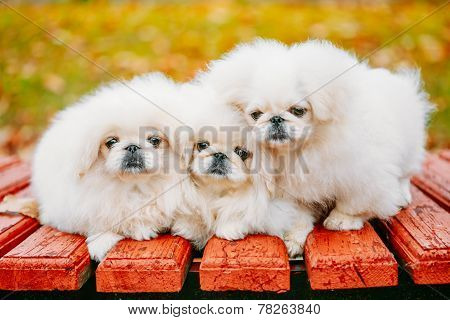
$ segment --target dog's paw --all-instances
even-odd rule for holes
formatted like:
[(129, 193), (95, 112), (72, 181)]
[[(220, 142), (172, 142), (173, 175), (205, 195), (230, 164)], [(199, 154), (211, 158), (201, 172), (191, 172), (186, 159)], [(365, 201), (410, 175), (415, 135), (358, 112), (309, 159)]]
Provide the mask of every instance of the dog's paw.
[(204, 248), (207, 242), (211, 237), (211, 230), (205, 226), (201, 220), (185, 216), (175, 219), (173, 226), (172, 224), (171, 233), (174, 235), (179, 236), (191, 242), (195, 249), (200, 250)]
[(147, 240), (157, 237), (158, 234), (152, 229), (147, 227), (141, 226), (136, 226), (128, 235), (131, 239), (138, 240), (138, 241)]
[(412, 202), (412, 196), (410, 190), (406, 190), (403, 192), (403, 196), (405, 200), (404, 205), (405, 207), (411, 204)]
[(410, 183), (409, 179), (402, 179), (400, 183), (401, 185), (401, 195), (402, 199), (400, 204), (399, 202), (399, 207), (404, 208), (408, 207), (412, 202), (412, 197), (410, 189)]
[(210, 237), (207, 236), (201, 233), (194, 234), (178, 231), (176, 231), (172, 230), (172, 235), (177, 236), (179, 236), (189, 241), (193, 246), (196, 250), (202, 250), (206, 245)]
[(7, 195), (0, 204), (0, 212), (7, 212), (20, 213), (27, 216), (34, 218), (38, 217), (39, 210), (38, 209), (38, 205), (36, 199), (32, 198), (20, 198), (13, 195)]
[(329, 230), (343, 231), (344, 230), (359, 230), (363, 228), (364, 222), (363, 218), (357, 216), (353, 216), (342, 213), (338, 210), (334, 209), (325, 220), (323, 223), (324, 227)]
[(293, 230), (289, 231), (284, 234), (283, 239), (288, 251), (290, 257), (293, 258), (299, 256), (303, 254), (305, 242), (308, 235), (311, 231), (313, 226), (309, 227), (295, 228)]
[(198, 250), (202, 250), (206, 245), (209, 239), (210, 238), (204, 237), (202, 238), (200, 240), (200, 238), (192, 240), (191, 242), (195, 249)]
[(111, 248), (119, 241), (124, 238), (122, 236), (109, 232), (101, 233), (91, 236), (86, 239), (88, 249), (91, 259), (99, 262), (103, 260)]
[(289, 257), (294, 258), (303, 254), (304, 248), (304, 242), (302, 243), (298, 241), (296, 241), (292, 239), (284, 239), (284, 242), (286, 246), (289, 256)]
[(107, 245), (99, 243), (94, 241), (94, 242), (89, 243), (87, 244), (89, 253), (92, 260), (99, 262), (103, 260), (108, 252), (112, 247), (112, 246)]
[(228, 240), (238, 240), (243, 239), (246, 235), (241, 229), (238, 225), (232, 224), (222, 224), (216, 228), (215, 235), (220, 238)]

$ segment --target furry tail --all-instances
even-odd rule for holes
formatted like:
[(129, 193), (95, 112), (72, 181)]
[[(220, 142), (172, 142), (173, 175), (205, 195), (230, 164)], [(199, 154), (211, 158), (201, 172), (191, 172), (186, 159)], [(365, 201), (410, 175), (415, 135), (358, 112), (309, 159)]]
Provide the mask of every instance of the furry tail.
[(38, 204), (36, 199), (31, 197), (18, 197), (14, 195), (6, 195), (0, 205), (0, 213), (17, 213), (34, 218), (38, 218), (39, 214)]

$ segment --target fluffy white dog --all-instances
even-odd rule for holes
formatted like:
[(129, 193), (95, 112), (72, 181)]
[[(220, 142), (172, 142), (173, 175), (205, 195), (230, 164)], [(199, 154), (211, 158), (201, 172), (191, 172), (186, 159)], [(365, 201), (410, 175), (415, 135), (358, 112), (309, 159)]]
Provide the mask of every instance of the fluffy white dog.
[(294, 196), (302, 202), (313, 207), (328, 207), (332, 203), (332, 210), (324, 222), (326, 228), (336, 230), (362, 229), (364, 221), (372, 217), (386, 218), (395, 214), (399, 208), (407, 205), (411, 202), (410, 177), (420, 169), (424, 153), (426, 118), (432, 107), (422, 87), (419, 73), (415, 71), (391, 72), (385, 69), (376, 69), (358, 61), (354, 56), (324, 41), (310, 41), (290, 46), (274, 41), (258, 40), (248, 44), (240, 45), (221, 59), (210, 64), (209, 70), (198, 77), (201, 82), (211, 85), (224, 94), (227, 101), (234, 104), (256, 130), (258, 142), (271, 156), (266, 169), (281, 168), (281, 172), (275, 172), (281, 192)]
[(32, 187), (40, 207), (39, 218), (41, 222), (55, 227), (63, 231), (86, 235), (91, 258), (101, 260), (112, 246), (122, 238), (127, 237), (139, 240), (153, 238), (160, 232), (169, 228), (172, 222), (172, 217), (180, 198), (176, 186), (180, 178), (179, 173), (174, 170), (178, 157), (172, 148), (171, 142), (163, 127), (176, 120), (159, 109), (152, 103), (162, 106), (173, 103), (178, 89), (177, 85), (160, 74), (151, 74), (130, 80), (125, 84), (115, 83), (103, 87), (58, 114), (50, 127), (45, 133), (37, 147), (33, 163)]
[(183, 151), (186, 167), (190, 177), (189, 186), (184, 185), (185, 210), (179, 210), (171, 231), (193, 241), (200, 249), (213, 234), (229, 240), (241, 239), (250, 234), (261, 233), (277, 236), (284, 239), (291, 255), (301, 254), (306, 237), (313, 227), (313, 220), (308, 209), (298, 207), (295, 202), (276, 198), (270, 191), (270, 183), (256, 168), (258, 157), (254, 143), (247, 138), (249, 131), (244, 119), (239, 113), (235, 111), (210, 87), (191, 83), (183, 85), (179, 95), (180, 100), (178, 109), (170, 110), (193, 130), (187, 135), (178, 134), (178, 140)]

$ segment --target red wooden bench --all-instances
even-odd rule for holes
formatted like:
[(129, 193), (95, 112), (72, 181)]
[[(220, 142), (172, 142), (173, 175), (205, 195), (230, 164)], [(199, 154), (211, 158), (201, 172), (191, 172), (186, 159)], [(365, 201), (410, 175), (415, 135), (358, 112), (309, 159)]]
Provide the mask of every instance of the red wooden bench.
[[(0, 213), (0, 290), (78, 290), (91, 276), (95, 278), (97, 292), (180, 292), (188, 271), (197, 272), (200, 289), (207, 291), (224, 291), (233, 290), (285, 292), (297, 285), (292, 282), (292, 273), (306, 269), (311, 288), (315, 290), (342, 289), (394, 286), (398, 284), (398, 267), (406, 269), (416, 284), (450, 284), (450, 217), (448, 212), (450, 181), (450, 151), (443, 151), (438, 155), (430, 155), (424, 165), (424, 172), (413, 179), (413, 204), (388, 221), (375, 222), (375, 229), (368, 223), (361, 231), (333, 232), (317, 226), (307, 239), (304, 262), (289, 260), (284, 245), (278, 238), (260, 235), (251, 236), (239, 241), (228, 241), (216, 238), (210, 240), (201, 257), (193, 257), (193, 251), (189, 243), (182, 238), (166, 235), (147, 241), (123, 240), (117, 244), (95, 270), (95, 264), (90, 263), (87, 249), (82, 236), (67, 234), (46, 226), (40, 226), (36, 220), (14, 213)], [(29, 196), (30, 167), (15, 157), (0, 158), (0, 198), (11, 193), (21, 196)]]
[(204, 251), (200, 266), (200, 283), (201, 289), (211, 291), (241, 290), (258, 291), (267, 291), (284, 292), (290, 289), (290, 268), (287, 250), (282, 240), (276, 237), (261, 235), (252, 235), (243, 240), (229, 241), (213, 237), (208, 243)]
[(144, 241), (137, 241), (126, 239), (121, 241), (108, 253), (106, 258), (101, 262), (97, 269), (96, 274), (97, 290), (101, 292), (176, 292), (181, 290), (191, 262), (191, 246), (188, 241), (180, 237), (176, 237), (169, 235), (162, 235), (155, 239)]

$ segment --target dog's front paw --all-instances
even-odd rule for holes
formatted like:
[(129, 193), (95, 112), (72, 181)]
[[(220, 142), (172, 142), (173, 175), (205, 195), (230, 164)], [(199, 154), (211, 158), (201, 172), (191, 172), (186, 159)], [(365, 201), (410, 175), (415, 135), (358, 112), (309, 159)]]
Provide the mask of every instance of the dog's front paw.
[(409, 179), (403, 179), (400, 181), (401, 189), (401, 193), (402, 199), (399, 205), (401, 208), (405, 208), (409, 206), (412, 202), (412, 197), (410, 189), (410, 183)]
[(227, 240), (238, 240), (243, 239), (246, 235), (242, 230), (239, 225), (227, 223), (226, 224), (222, 224), (217, 227), (215, 233), (216, 236)]
[(115, 246), (115, 244), (123, 238), (122, 236), (109, 232), (104, 232), (106, 233), (101, 233), (91, 236), (86, 239), (88, 249), (91, 259), (99, 262), (103, 260), (111, 248)]
[(0, 205), (0, 212), (9, 212), (20, 213), (27, 216), (34, 218), (38, 217), (39, 210), (38, 209), (38, 205), (36, 199), (32, 198), (20, 198), (13, 195), (6, 195)]
[(299, 256), (303, 254), (305, 242), (308, 235), (312, 229), (312, 225), (309, 227), (295, 228), (285, 233), (283, 239), (290, 257), (293, 258)]
[(195, 249), (200, 250), (204, 248), (207, 242), (211, 236), (211, 230), (205, 226), (202, 221), (193, 217), (188, 217), (184, 216), (182, 217), (178, 217), (174, 222), (171, 229), (171, 233), (174, 235), (179, 236), (190, 241), (195, 248)]
[(288, 252), (289, 256), (289, 257), (293, 258), (302, 255), (304, 250), (304, 242), (302, 243), (293, 239), (284, 239), (284, 242)]
[(346, 214), (334, 209), (325, 220), (323, 223), (324, 227), (329, 230), (334, 230), (338, 231), (347, 230), (358, 230), (362, 229), (364, 224), (364, 220), (362, 217), (349, 215)]
[(209, 239), (208, 237), (201, 237), (203, 238), (198, 238), (191, 241), (192, 244), (196, 250), (202, 250), (206, 245)]
[(179, 236), (187, 240), (189, 240), (196, 250), (202, 250), (205, 246), (210, 237), (204, 232), (189, 232), (193, 230), (183, 229), (185, 230), (179, 229), (180, 228), (177, 224), (176, 228), (172, 228), (172, 235)]
[(138, 240), (138, 241), (147, 240), (155, 238), (158, 234), (152, 229), (147, 227), (141, 226), (136, 226), (134, 229), (127, 234), (131, 239)]
[(111, 246), (94, 241), (87, 244), (89, 253), (92, 260), (99, 262), (103, 260), (108, 252), (112, 247), (113, 246)]

